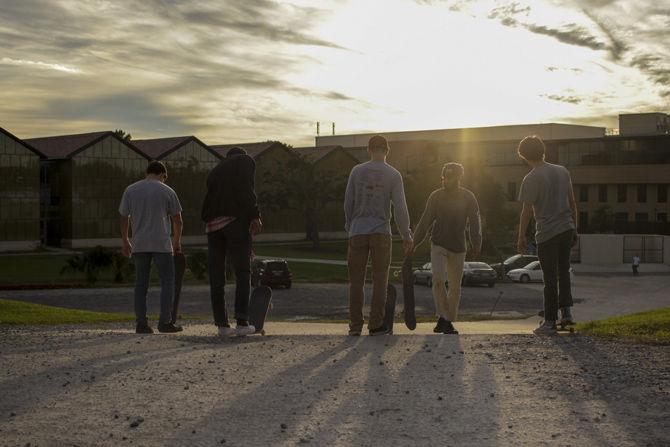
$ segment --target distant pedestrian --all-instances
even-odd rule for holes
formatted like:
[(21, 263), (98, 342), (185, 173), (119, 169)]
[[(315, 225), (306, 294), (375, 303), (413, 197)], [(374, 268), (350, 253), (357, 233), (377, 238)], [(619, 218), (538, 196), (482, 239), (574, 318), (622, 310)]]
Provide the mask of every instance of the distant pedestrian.
[(635, 254), (633, 257), (632, 262), (632, 266), (633, 276), (639, 276), (639, 272), (638, 271), (640, 264), (640, 258), (638, 254)]
[[(147, 166), (146, 178), (127, 187), (123, 194), (119, 208), (122, 243), (122, 251), (125, 256), (134, 258), (136, 277), (134, 296), (134, 303), (136, 319), (136, 332), (144, 334), (154, 333), (148, 322), (147, 311), (147, 293), (149, 284), (152, 259), (158, 270), (161, 287), (158, 329), (161, 332), (181, 332), (183, 328), (170, 322), (175, 288), (175, 276), (173, 252), (181, 253), (181, 237), (183, 224), (181, 215), (182, 209), (176, 192), (164, 183), (168, 176), (166, 166), (158, 161), (153, 161)], [(132, 229), (132, 244), (129, 238), (129, 225)]]
[(387, 140), (381, 136), (374, 136), (369, 141), (367, 151), (370, 157), (370, 161), (355, 166), (350, 173), (346, 190), (344, 203), (345, 219), (345, 228), (349, 235), (347, 256), (349, 280), (350, 335), (357, 336), (361, 334), (364, 323), (363, 310), (365, 277), (369, 257), (371, 256), (373, 288), (368, 326), (370, 336), (387, 334), (390, 328), (385, 328), (383, 323), (392, 247), (391, 228), (390, 222), (392, 205), (396, 224), (404, 242), (405, 254), (410, 253), (413, 247), (413, 243), (402, 177), (400, 173), (386, 162), (389, 146)]
[(518, 146), (518, 154), (532, 169), (524, 178), (520, 188), (519, 199), (523, 204), (520, 219), (517, 248), (519, 254), (525, 254), (528, 245), (525, 234), (531, 218), (535, 217), (536, 227), (535, 237), (537, 244), (537, 253), (543, 273), (544, 281), (544, 321), (534, 332), (538, 334), (556, 334), (556, 322), (558, 318), (558, 309), (561, 308), (561, 324), (574, 324), (571, 309), (573, 302), (571, 291), (570, 264), (571, 247), (577, 242), (577, 211), (570, 174), (565, 167), (545, 162), (545, 147), (543, 142), (538, 136), (530, 136), (522, 139)]
[[(262, 226), (255, 188), (255, 162), (242, 147), (233, 147), (227, 153), (226, 157), (213, 168), (207, 178), (207, 192), (203, 204), (201, 216), (206, 225), (206, 230), (208, 245), (208, 260), (210, 292), (214, 321), (220, 336), (245, 335), (255, 333), (255, 327), (249, 323), (250, 269), (250, 260), (252, 253), (252, 234), (260, 233)], [(231, 328), (225, 303), (226, 263), (228, 253), (235, 272), (236, 283), (235, 292), (235, 309), (236, 329)]]
[[(428, 198), (424, 212), (416, 228), (415, 237), (416, 246), (420, 245), (431, 229), (431, 250), (432, 290), (438, 319), (433, 333), (458, 334), (453, 324), (457, 317), (461, 294), (461, 283), (467, 249), (466, 240), (466, 231), (469, 227), (468, 233), (473, 255), (479, 255), (481, 251), (482, 239), (478, 201), (473, 193), (460, 185), (464, 172), (462, 164), (452, 162), (444, 165), (441, 174), (442, 187), (432, 192)], [(448, 291), (445, 285), (445, 281), (448, 281)]]

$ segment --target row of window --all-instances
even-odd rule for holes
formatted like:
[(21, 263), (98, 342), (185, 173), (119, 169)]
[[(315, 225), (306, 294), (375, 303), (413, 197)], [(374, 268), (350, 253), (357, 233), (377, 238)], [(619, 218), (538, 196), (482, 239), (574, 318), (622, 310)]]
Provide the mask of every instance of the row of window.
[[(633, 214), (634, 222), (653, 222), (650, 219), (651, 216), (646, 212), (637, 212)], [(581, 211), (579, 214), (579, 227), (585, 227), (589, 225), (589, 213), (585, 211)], [(618, 212), (614, 214), (614, 222), (629, 222), (629, 213), (625, 212)], [(668, 216), (666, 212), (660, 212), (656, 213), (654, 222), (664, 223), (668, 222)]]
[[(646, 203), (648, 199), (648, 190), (655, 190), (655, 203), (667, 203), (668, 199), (668, 184), (659, 184), (655, 185), (647, 184), (629, 185), (625, 184), (611, 185), (616, 188), (616, 199), (617, 203), (624, 203), (628, 201), (628, 192), (630, 187), (634, 188), (637, 203)], [(610, 192), (610, 185), (577, 185), (578, 194), (577, 192), (579, 202), (589, 202), (589, 194), (591, 187), (597, 187), (598, 203), (607, 203), (610, 199), (609, 190)]]
[[(626, 184), (612, 185), (603, 184), (597, 185), (582, 185), (575, 185), (577, 200), (582, 203), (589, 202), (591, 188), (597, 188), (598, 203), (608, 203), (611, 197), (610, 192), (611, 188), (616, 188), (616, 199), (617, 203), (624, 203), (628, 202), (628, 194), (629, 188), (634, 188), (636, 195), (636, 203), (646, 203), (648, 200), (648, 190), (655, 191), (655, 203), (668, 203), (669, 184), (646, 184), (630, 185)], [(517, 201), (517, 182), (508, 182), (506, 194), (509, 201)], [(653, 196), (650, 200), (654, 201)]]

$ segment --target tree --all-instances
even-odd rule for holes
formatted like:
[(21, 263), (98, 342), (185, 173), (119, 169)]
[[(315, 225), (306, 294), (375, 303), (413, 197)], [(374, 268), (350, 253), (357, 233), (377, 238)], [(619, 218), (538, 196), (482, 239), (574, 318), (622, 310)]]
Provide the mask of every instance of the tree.
[(127, 142), (131, 141), (132, 136), (131, 135), (130, 133), (126, 133), (124, 130), (120, 129), (115, 129), (114, 132), (118, 137)]
[(262, 208), (274, 211), (281, 209), (291, 209), (300, 212), (304, 218), (306, 239), (312, 241), (313, 249), (318, 249), (320, 245), (319, 230), (321, 217), (325, 208), (332, 203), (342, 203), (346, 186), (347, 178), (346, 174), (336, 174), (331, 171), (321, 169), (302, 154), (298, 154), (290, 160), (264, 176), (263, 181), (263, 190), (260, 195)]
[(488, 176), (481, 176), (473, 187), (473, 190), (479, 202), (482, 225), (483, 246), (482, 249), (483, 253), (493, 256), (497, 256), (501, 254), (499, 249), (515, 244), (516, 238), (515, 231), (517, 227), (518, 214), (507, 205), (508, 200), (502, 186), (494, 181)]

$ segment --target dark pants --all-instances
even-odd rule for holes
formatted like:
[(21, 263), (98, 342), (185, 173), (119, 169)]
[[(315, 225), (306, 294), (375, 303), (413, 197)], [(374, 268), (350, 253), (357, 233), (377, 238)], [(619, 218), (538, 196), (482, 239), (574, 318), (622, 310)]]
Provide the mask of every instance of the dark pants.
[(251, 236), (249, 230), (249, 222), (244, 219), (237, 219), (222, 229), (207, 234), (208, 244), (208, 264), (211, 299), (214, 319), (216, 326), (229, 326), (225, 300), (225, 288), (226, 254), (230, 256), (235, 273), (236, 280), (235, 301), (235, 318), (239, 320), (248, 320), (248, 315), (250, 284), (250, 266)]
[(638, 270), (638, 266), (637, 265), (633, 265), (632, 267), (633, 273), (634, 276), (638, 276), (639, 274)]
[(152, 259), (158, 270), (161, 285), (160, 302), (160, 311), (159, 324), (165, 324), (171, 321), (171, 314), (174, 295), (175, 281), (174, 258), (172, 253), (144, 252), (139, 252), (132, 255), (134, 260), (136, 275), (136, 280), (134, 294), (134, 303), (137, 325), (147, 325), (147, 294), (149, 286), (151, 266)]
[(540, 243), (537, 250), (539, 260), (543, 271), (544, 281), (544, 302), (545, 320), (554, 321), (558, 320), (558, 308), (573, 306), (571, 291), (570, 264), (570, 254), (574, 236), (574, 230), (569, 230), (554, 237), (547, 241)]

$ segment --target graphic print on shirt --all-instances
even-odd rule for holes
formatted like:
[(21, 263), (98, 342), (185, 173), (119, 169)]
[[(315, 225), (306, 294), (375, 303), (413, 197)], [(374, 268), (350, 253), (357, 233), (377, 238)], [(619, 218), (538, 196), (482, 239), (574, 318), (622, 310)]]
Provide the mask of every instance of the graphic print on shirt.
[(362, 204), (362, 207), (356, 206), (360, 210), (360, 214), (354, 217), (376, 217), (386, 215), (382, 205), (387, 202), (387, 193), (384, 188), (384, 172), (380, 170), (365, 170), (356, 181), (356, 191), (355, 202)]

